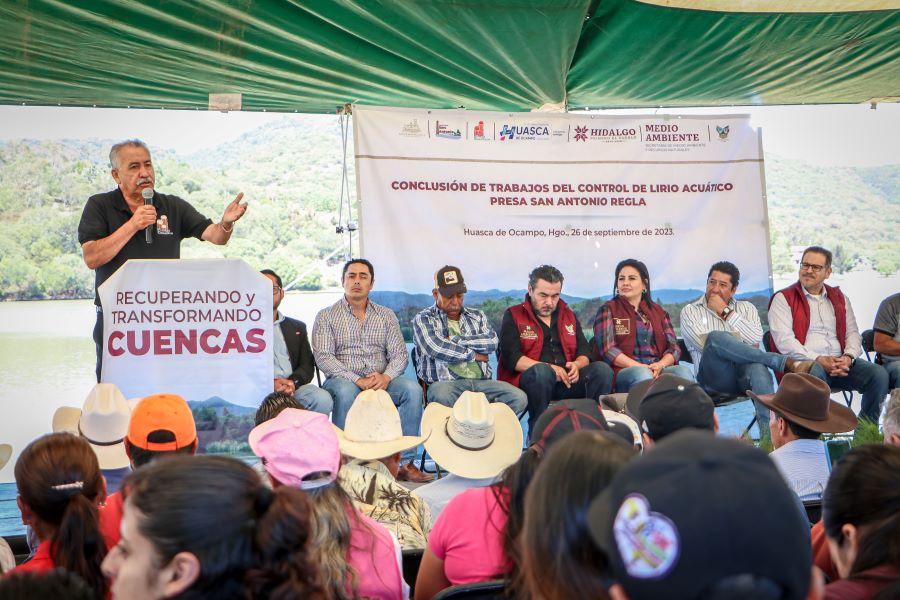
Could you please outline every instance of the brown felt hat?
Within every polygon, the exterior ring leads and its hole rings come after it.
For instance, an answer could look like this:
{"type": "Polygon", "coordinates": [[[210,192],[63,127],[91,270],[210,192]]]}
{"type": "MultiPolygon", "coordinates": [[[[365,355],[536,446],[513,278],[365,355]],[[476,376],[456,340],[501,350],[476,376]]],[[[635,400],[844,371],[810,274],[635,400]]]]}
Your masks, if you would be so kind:
{"type": "Polygon", "coordinates": [[[840,433],[853,430],[857,424],[857,418],[851,409],[830,399],[831,390],[825,382],[809,374],[789,373],[784,376],[775,394],[758,395],[747,389],[747,394],[790,421],[819,433],[840,433]]]}

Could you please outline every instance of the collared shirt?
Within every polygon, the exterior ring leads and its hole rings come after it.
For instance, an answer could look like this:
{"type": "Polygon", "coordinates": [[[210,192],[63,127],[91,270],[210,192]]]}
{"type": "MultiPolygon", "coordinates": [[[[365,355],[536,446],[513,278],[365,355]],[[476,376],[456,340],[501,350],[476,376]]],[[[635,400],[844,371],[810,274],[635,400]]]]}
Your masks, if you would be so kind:
{"type": "Polygon", "coordinates": [[[685,306],[681,312],[681,332],[691,356],[695,371],[699,367],[703,349],[708,334],[713,331],[726,331],[737,335],[742,342],[753,347],[759,347],[763,334],[761,322],[757,307],[748,301],[738,301],[732,297],[727,306],[733,311],[726,321],[717,313],[708,307],[705,294],[696,301],[685,306]]]}
{"type": "Polygon", "coordinates": [[[368,301],[364,320],[360,321],[353,315],[351,306],[343,296],[338,302],[318,313],[313,326],[313,353],[319,369],[328,377],[342,378],[354,382],[375,372],[382,373],[394,380],[402,375],[408,363],[408,356],[397,317],[390,309],[368,301]]]}
{"type": "Polygon", "coordinates": [[[370,461],[355,459],[341,467],[339,474],[339,483],[352,499],[355,505],[362,513],[380,523],[396,536],[403,549],[420,549],[425,547],[427,538],[432,526],[432,518],[427,505],[396,480],[384,464],[376,460],[370,461]]]}
{"type": "Polygon", "coordinates": [[[770,453],[770,457],[789,485],[802,501],[817,500],[821,498],[828,481],[830,472],[828,467],[824,442],[820,440],[798,439],[789,442],[770,453]]]}
{"type": "MultiPolygon", "coordinates": [[[[873,329],[890,337],[895,341],[900,342],[900,292],[887,298],[880,304],[876,315],[873,329]]],[[[881,354],[882,360],[886,362],[893,361],[900,361],[900,355],[889,355],[882,352],[881,354]]]]}
{"type": "MultiPolygon", "coordinates": [[[[412,323],[417,355],[417,375],[427,383],[450,380],[458,378],[449,370],[449,365],[475,361],[475,353],[490,354],[496,351],[498,344],[498,336],[491,326],[485,314],[479,310],[463,307],[459,320],[460,335],[450,337],[447,314],[435,305],[423,310],[416,315],[412,323]]],[[[491,371],[487,362],[478,362],[483,378],[491,379],[491,371]]]]}
{"type": "Polygon", "coordinates": [[[293,372],[293,369],[288,350],[280,324],[284,319],[284,315],[278,311],[277,318],[274,322],[273,329],[273,341],[274,373],[275,377],[289,378],[293,372]]]}
{"type": "Polygon", "coordinates": [[[30,571],[33,572],[44,572],[53,570],[56,566],[50,551],[51,541],[47,540],[41,542],[32,556],[29,560],[14,568],[10,573],[30,571]]]}
{"type": "Polygon", "coordinates": [[[773,341],[781,353],[798,360],[815,360],[819,355],[838,356],[842,354],[858,357],[862,352],[861,338],[849,298],[844,296],[846,312],[846,338],[843,353],[836,335],[836,318],[834,309],[823,287],[820,295],[812,295],[804,289],[804,295],[809,303],[810,313],[810,324],[805,343],[801,344],[795,336],[793,329],[793,316],[784,294],[780,292],[775,295],[769,309],[768,318],[773,341]]]}
{"type": "Polygon", "coordinates": [[[433,519],[436,521],[443,510],[452,499],[464,491],[470,489],[490,486],[498,478],[494,477],[471,479],[448,473],[448,474],[430,483],[420,486],[413,491],[413,495],[419,497],[427,503],[433,519]]]}
{"type": "MultiPolygon", "coordinates": [[[[631,358],[643,364],[650,364],[661,359],[662,355],[657,354],[653,329],[649,322],[642,318],[636,309],[635,320],[636,325],[634,354],[631,358]]],[[[602,345],[601,352],[606,361],[612,365],[622,351],[615,342],[615,325],[612,311],[607,303],[601,307],[599,328],[595,327],[595,332],[602,332],[602,345]]],[[[663,325],[667,346],[663,354],[668,353],[672,354],[676,365],[679,361],[681,352],[669,314],[665,311],[663,325]]]]}

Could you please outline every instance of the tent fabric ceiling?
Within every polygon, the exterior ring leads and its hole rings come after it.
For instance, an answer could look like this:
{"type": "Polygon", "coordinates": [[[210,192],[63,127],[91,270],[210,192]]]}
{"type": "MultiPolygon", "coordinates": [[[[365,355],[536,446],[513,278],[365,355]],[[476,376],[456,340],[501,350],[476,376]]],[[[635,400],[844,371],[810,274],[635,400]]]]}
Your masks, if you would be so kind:
{"type": "Polygon", "coordinates": [[[900,9],[814,14],[725,12],[674,8],[630,0],[335,0],[318,2],[233,0],[7,0],[0,4],[0,104],[19,104],[124,107],[207,108],[210,93],[241,93],[243,109],[323,113],[347,103],[417,107],[520,111],[555,104],[577,108],[818,103],[854,103],[900,96],[900,9]]]}

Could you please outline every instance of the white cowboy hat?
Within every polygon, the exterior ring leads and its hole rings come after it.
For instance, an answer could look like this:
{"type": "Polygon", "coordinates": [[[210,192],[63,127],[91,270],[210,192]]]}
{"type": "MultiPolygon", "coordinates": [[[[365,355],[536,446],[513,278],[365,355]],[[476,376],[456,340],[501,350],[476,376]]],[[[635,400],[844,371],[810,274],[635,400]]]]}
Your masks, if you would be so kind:
{"type": "Polygon", "coordinates": [[[454,475],[471,479],[478,479],[494,477],[519,458],[523,445],[523,432],[516,414],[504,403],[489,403],[485,394],[469,391],[462,393],[452,408],[433,402],[426,407],[423,415],[421,429],[430,435],[424,445],[426,450],[439,465],[454,475]]]}
{"type": "Polygon", "coordinates": [[[71,407],[61,407],[53,414],[52,427],[53,432],[71,432],[84,438],[89,442],[97,457],[101,469],[106,470],[120,469],[130,466],[130,461],[125,450],[124,440],[127,434],[131,412],[130,407],[121,391],[113,384],[99,383],[94,386],[85,401],[82,409],[71,407]]]}
{"type": "Polygon", "coordinates": [[[341,452],[348,456],[365,460],[374,460],[386,457],[421,444],[428,436],[403,436],[400,416],[389,394],[383,390],[365,390],[357,396],[348,412],[343,430],[334,425],[339,440],[341,452]]]}
{"type": "Polygon", "coordinates": [[[11,445],[7,444],[0,444],[0,469],[2,469],[7,463],[11,457],[12,453],[12,449],[11,445]]]}

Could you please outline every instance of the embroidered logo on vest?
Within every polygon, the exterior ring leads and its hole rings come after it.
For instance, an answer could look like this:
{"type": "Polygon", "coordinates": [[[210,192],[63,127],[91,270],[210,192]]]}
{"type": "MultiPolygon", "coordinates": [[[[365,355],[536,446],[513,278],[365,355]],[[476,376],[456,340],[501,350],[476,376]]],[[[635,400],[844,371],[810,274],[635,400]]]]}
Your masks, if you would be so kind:
{"type": "Polygon", "coordinates": [[[614,335],[617,336],[630,335],[631,333],[630,324],[631,326],[631,321],[628,319],[614,318],[614,335]]]}
{"type": "Polygon", "coordinates": [[[537,333],[533,330],[531,326],[527,324],[519,326],[520,339],[531,340],[536,340],[538,337],[537,333]]]}
{"type": "Polygon", "coordinates": [[[575,334],[574,324],[569,324],[565,326],[565,330],[568,335],[572,335],[573,337],[575,334]]]}

